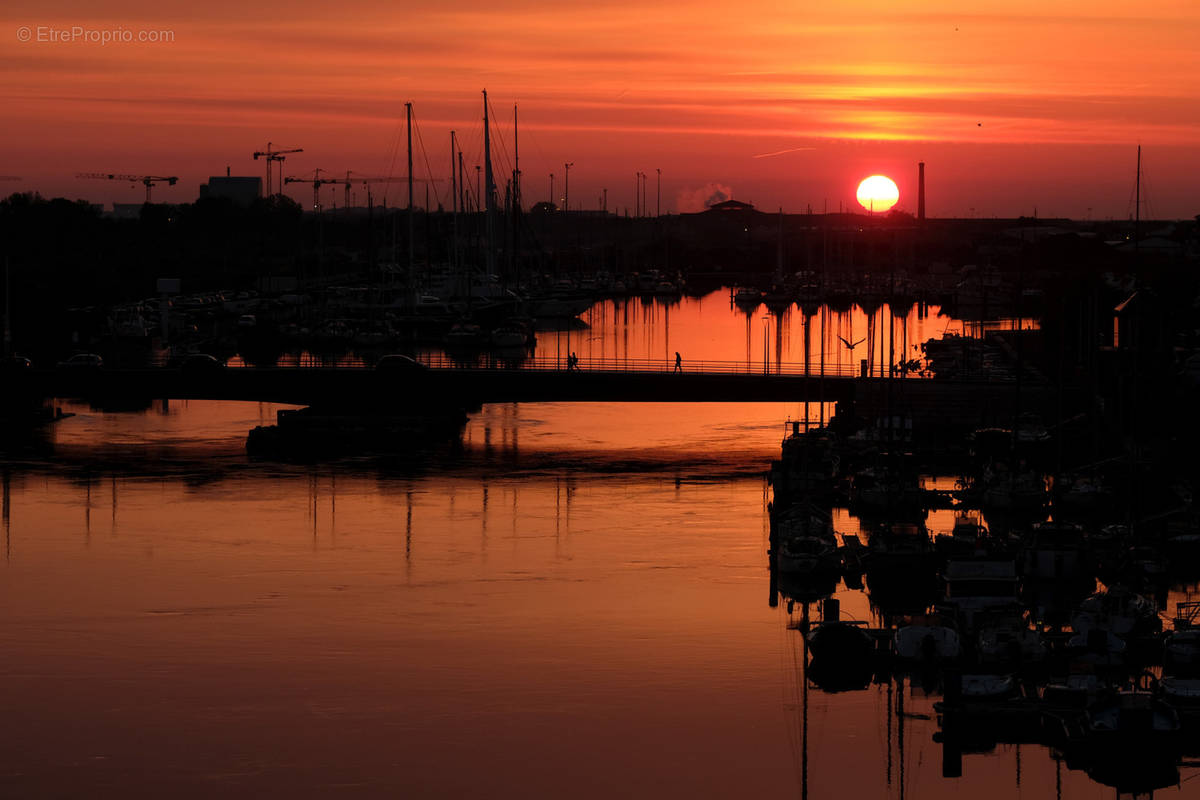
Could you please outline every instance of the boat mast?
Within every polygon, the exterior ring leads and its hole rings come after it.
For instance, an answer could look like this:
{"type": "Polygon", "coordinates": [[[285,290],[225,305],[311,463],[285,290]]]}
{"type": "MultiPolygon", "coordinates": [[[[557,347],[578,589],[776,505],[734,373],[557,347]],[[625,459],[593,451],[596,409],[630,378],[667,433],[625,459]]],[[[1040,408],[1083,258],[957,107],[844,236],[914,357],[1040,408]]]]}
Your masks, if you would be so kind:
{"type": "Polygon", "coordinates": [[[514,158],[513,181],[513,206],[518,212],[521,208],[520,176],[519,163],[518,117],[518,108],[514,102],[514,158]]]}
{"type": "Polygon", "coordinates": [[[411,279],[414,267],[414,217],[412,147],[412,102],[405,103],[406,113],[407,145],[407,169],[408,207],[407,211],[408,219],[408,273],[411,279]]]}
{"type": "Polygon", "coordinates": [[[493,218],[495,186],[491,153],[487,95],[487,90],[483,90],[484,115],[483,120],[484,124],[485,194],[486,259],[487,272],[489,276],[495,273],[494,230],[493,218]]]}
{"type": "Polygon", "coordinates": [[[458,182],[455,163],[456,157],[456,132],[452,130],[450,134],[450,172],[452,184],[451,198],[452,202],[452,267],[458,267],[458,213],[459,209],[458,196],[458,182]]]}
{"type": "Polygon", "coordinates": [[[520,216],[522,211],[521,200],[519,160],[518,117],[518,107],[514,102],[514,161],[512,175],[511,210],[510,268],[509,273],[514,284],[519,286],[520,280],[518,246],[520,230],[520,216]]]}
{"type": "Polygon", "coordinates": [[[1140,165],[1141,159],[1141,146],[1138,144],[1137,151],[1136,173],[1135,188],[1135,215],[1134,238],[1134,248],[1135,258],[1134,265],[1135,291],[1137,274],[1140,231],[1140,191],[1141,169],[1140,165]]]}

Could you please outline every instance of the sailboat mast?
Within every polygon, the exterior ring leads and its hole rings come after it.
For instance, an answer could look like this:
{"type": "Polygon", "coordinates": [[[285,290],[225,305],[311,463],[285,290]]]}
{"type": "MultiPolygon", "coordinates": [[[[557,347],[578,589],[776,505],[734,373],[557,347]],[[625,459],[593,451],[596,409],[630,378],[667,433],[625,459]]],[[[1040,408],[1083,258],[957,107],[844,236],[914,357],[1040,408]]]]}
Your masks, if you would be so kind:
{"type": "Polygon", "coordinates": [[[456,135],[453,129],[450,133],[450,173],[452,185],[451,197],[452,203],[452,214],[457,214],[458,209],[457,184],[457,180],[455,159],[456,143],[455,139],[456,135]]]}
{"type": "Polygon", "coordinates": [[[522,208],[520,181],[518,125],[518,106],[514,102],[514,158],[512,184],[511,213],[510,268],[509,272],[514,283],[519,286],[521,279],[519,261],[520,222],[522,208]]]}
{"type": "Polygon", "coordinates": [[[452,184],[451,198],[452,202],[452,247],[451,251],[452,265],[455,269],[458,265],[458,213],[459,209],[458,192],[458,180],[455,163],[457,146],[456,141],[456,133],[452,130],[450,134],[450,172],[452,184]]]}
{"type": "Polygon", "coordinates": [[[414,212],[413,189],[412,144],[412,102],[405,103],[406,113],[407,145],[407,167],[408,207],[407,211],[408,219],[408,272],[410,279],[413,274],[414,262],[414,212]]]}
{"type": "Polygon", "coordinates": [[[467,198],[466,191],[466,185],[464,179],[464,163],[463,154],[460,148],[457,155],[458,159],[458,183],[460,194],[459,208],[465,213],[467,212],[466,202],[467,198]]]}
{"type": "Polygon", "coordinates": [[[518,108],[514,102],[514,158],[513,181],[513,208],[519,211],[521,207],[520,176],[519,163],[518,115],[518,108]]]}
{"type": "Polygon", "coordinates": [[[494,230],[493,216],[495,187],[491,154],[487,94],[483,89],[484,121],[485,195],[486,259],[487,271],[489,276],[495,273],[494,230]]]}
{"type": "Polygon", "coordinates": [[[1136,173],[1135,190],[1135,216],[1134,239],[1135,263],[1135,276],[1136,278],[1137,256],[1139,248],[1140,230],[1140,209],[1141,155],[1141,146],[1138,144],[1137,151],[1136,173]]]}

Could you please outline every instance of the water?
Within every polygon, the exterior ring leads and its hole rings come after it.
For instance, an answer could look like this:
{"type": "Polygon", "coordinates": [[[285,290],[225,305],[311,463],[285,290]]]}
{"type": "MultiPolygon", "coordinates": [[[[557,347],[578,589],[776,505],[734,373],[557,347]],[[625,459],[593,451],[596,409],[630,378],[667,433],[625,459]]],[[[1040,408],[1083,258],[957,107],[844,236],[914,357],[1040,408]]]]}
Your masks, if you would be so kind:
{"type": "MultiPolygon", "coordinates": [[[[1083,773],[1060,767],[1044,747],[1001,745],[992,753],[966,756],[961,779],[943,780],[933,697],[905,683],[829,696],[804,684],[797,608],[768,605],[766,465],[777,455],[783,419],[804,413],[797,404],[557,404],[488,406],[469,423],[461,445],[416,458],[356,459],[313,466],[250,461],[243,451],[246,430],[274,418],[275,405],[192,402],[161,405],[140,414],[102,414],[77,405],[44,444],[13,453],[4,461],[4,561],[0,569],[0,684],[6,723],[0,736],[0,796],[40,796],[665,797],[797,796],[1034,798],[1111,796],[1083,773]]],[[[673,313],[669,335],[652,323],[644,353],[662,346],[725,358],[723,334],[706,344],[673,313]]],[[[870,617],[866,595],[838,586],[844,616],[870,617]]],[[[1194,796],[1198,771],[1189,766],[1164,797],[1194,796]]],[[[842,510],[838,530],[853,533],[858,522],[842,510]]],[[[937,511],[930,527],[945,531],[953,517],[937,511]]]]}
{"type": "MultiPolygon", "coordinates": [[[[585,368],[671,367],[678,351],[686,369],[757,372],[768,370],[856,376],[865,367],[870,375],[886,375],[888,364],[923,358],[919,344],[948,333],[979,337],[990,331],[1037,328],[1037,320],[1009,318],[971,322],[949,317],[938,305],[913,304],[895,311],[885,304],[868,310],[857,304],[841,311],[828,306],[803,310],[795,305],[775,311],[762,304],[752,308],[733,305],[729,290],[721,289],[700,297],[628,297],[598,301],[574,322],[543,320],[531,361],[523,351],[457,351],[449,355],[456,364],[501,362],[507,366],[521,364],[565,368],[568,354],[575,353],[585,368]]],[[[337,355],[294,351],[281,356],[277,363],[283,366],[360,366],[373,363],[379,354],[348,352],[337,355]]],[[[423,354],[439,361],[448,355],[442,348],[426,348],[423,354]]],[[[246,362],[237,355],[228,363],[242,367],[246,362]]]]}

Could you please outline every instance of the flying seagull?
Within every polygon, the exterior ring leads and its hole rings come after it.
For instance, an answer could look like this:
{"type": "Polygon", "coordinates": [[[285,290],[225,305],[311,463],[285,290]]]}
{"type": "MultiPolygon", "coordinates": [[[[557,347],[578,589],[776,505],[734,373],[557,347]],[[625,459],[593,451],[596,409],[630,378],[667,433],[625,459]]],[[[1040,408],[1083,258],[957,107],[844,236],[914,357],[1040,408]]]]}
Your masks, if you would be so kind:
{"type": "Polygon", "coordinates": [[[860,344],[865,341],[865,337],[858,340],[852,343],[845,338],[839,335],[838,337],[851,352],[860,344]]]}

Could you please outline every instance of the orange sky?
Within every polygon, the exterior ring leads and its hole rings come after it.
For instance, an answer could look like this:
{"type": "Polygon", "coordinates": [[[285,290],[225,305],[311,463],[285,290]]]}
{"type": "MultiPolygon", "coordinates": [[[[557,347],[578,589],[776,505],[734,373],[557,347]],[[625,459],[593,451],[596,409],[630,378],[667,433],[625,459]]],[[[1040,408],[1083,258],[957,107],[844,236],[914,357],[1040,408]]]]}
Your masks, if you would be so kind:
{"type": "Polygon", "coordinates": [[[1200,170],[1200,51],[1194,44],[1200,9],[1192,0],[979,3],[866,0],[826,4],[692,1],[648,6],[630,3],[463,2],[417,4],[385,0],[212,2],[185,7],[146,0],[110,0],[101,16],[91,0],[9,0],[2,12],[0,86],[6,125],[1,173],[25,179],[0,183],[0,190],[31,189],[107,202],[140,200],[142,188],[72,178],[79,170],[179,175],[180,186],[156,189],[156,199],[189,201],[209,173],[261,174],[250,153],[270,141],[306,149],[286,162],[286,174],[323,170],[403,174],[403,152],[391,163],[404,103],[412,100],[435,177],[445,174],[450,128],[458,129],[470,164],[481,152],[479,89],[488,88],[509,149],[513,101],[521,108],[521,151],[527,201],[547,198],[551,171],[561,200],[563,162],[572,160],[571,203],[593,208],[607,186],[610,209],[633,205],[634,173],[663,171],[663,211],[673,211],[710,183],[730,189],[736,198],[793,211],[852,203],[857,179],[878,171],[898,180],[902,208],[914,208],[915,161],[926,160],[932,215],[1017,215],[1126,216],[1131,213],[1135,145],[1142,143],[1150,215],[1191,216],[1200,211],[1193,185],[1200,170]],[[171,30],[175,41],[155,44],[37,41],[40,28],[171,30]],[[35,41],[18,42],[24,25],[35,41]]]}

